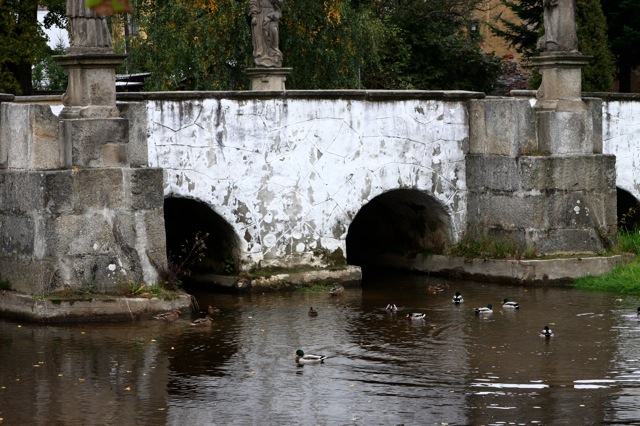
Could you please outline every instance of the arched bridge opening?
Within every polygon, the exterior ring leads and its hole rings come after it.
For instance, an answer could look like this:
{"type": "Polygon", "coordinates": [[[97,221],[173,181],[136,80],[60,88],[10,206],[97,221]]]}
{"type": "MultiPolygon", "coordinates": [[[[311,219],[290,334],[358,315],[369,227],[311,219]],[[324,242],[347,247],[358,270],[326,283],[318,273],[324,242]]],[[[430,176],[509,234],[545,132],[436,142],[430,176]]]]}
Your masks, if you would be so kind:
{"type": "Polygon", "coordinates": [[[640,228],[640,202],[629,192],[621,188],[617,188],[617,207],[618,229],[622,231],[633,231],[640,228]]]}
{"type": "Polygon", "coordinates": [[[218,274],[230,274],[237,271],[239,263],[239,244],[237,236],[231,225],[206,204],[192,199],[171,197],[164,200],[164,212],[167,246],[167,255],[170,261],[178,265],[190,256],[198,255],[193,249],[201,253],[200,259],[193,259],[193,264],[186,265],[193,274],[213,273],[218,274]],[[204,244],[204,248],[200,249],[196,246],[196,239],[200,239],[204,244]]]}
{"type": "Polygon", "coordinates": [[[349,228],[346,240],[347,264],[362,266],[363,270],[385,267],[392,268],[406,268],[417,253],[441,253],[449,245],[451,238],[451,226],[449,216],[444,206],[433,196],[427,192],[414,189],[396,189],[377,196],[360,209],[349,228]]]}

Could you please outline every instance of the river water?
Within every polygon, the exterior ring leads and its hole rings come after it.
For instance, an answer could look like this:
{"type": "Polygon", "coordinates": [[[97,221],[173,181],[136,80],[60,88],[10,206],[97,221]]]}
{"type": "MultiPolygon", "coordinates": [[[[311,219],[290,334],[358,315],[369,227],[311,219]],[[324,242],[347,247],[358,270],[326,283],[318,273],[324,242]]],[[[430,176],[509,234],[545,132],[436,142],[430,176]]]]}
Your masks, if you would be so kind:
{"type": "Polygon", "coordinates": [[[203,314],[187,315],[171,324],[153,320],[124,324],[102,324],[51,326],[0,320],[0,423],[10,425],[81,425],[96,424],[141,425],[256,425],[597,424],[640,424],[640,321],[635,317],[639,299],[555,287],[547,288],[450,281],[444,291],[429,292],[428,288],[444,281],[423,276],[378,273],[366,278],[361,287],[347,288],[341,296],[331,296],[325,291],[234,295],[228,294],[195,294],[200,306],[215,305],[223,310],[210,328],[192,327],[189,321],[203,314]],[[324,364],[299,367],[294,364],[294,352],[298,349],[329,356],[324,364]],[[500,306],[504,297],[520,302],[520,310],[511,313],[500,306]],[[495,311],[489,316],[477,316],[472,308],[492,303],[495,311]],[[427,313],[424,321],[406,321],[404,315],[410,311],[427,313]],[[404,310],[391,316],[383,309],[391,301],[404,310]],[[455,290],[461,292],[465,301],[460,307],[450,303],[455,290]],[[538,332],[548,324],[556,335],[546,340],[538,332]],[[316,318],[306,315],[311,305],[320,313],[316,318]]]}

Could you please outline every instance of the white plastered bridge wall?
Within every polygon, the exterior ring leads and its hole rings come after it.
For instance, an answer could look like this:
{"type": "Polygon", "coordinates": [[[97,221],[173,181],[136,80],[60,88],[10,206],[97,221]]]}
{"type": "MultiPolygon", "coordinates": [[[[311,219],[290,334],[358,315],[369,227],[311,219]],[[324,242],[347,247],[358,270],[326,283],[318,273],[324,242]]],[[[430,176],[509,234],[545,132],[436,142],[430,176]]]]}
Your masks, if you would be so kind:
{"type": "Polygon", "coordinates": [[[457,240],[466,226],[466,191],[464,159],[468,144],[468,118],[464,96],[447,100],[430,98],[380,100],[344,98],[276,97],[238,99],[224,97],[170,100],[146,100],[147,116],[149,166],[164,168],[164,196],[192,198],[206,203],[235,229],[241,243],[241,254],[244,267],[274,264],[287,265],[318,261],[313,252],[341,250],[345,254],[345,240],[349,226],[361,207],[382,193],[399,188],[409,188],[425,191],[440,201],[450,215],[452,239],[457,240]]]}

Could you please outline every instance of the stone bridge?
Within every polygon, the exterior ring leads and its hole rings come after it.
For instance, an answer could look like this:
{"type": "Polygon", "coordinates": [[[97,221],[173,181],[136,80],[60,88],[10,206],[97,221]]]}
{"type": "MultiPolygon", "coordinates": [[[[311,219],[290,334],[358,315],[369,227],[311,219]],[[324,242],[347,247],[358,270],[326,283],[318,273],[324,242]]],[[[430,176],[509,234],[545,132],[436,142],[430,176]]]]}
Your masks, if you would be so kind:
{"type": "MultiPolygon", "coordinates": [[[[149,165],[164,169],[165,215],[170,246],[175,252],[187,236],[203,229],[215,236],[218,245],[211,257],[221,262],[237,259],[244,268],[262,266],[325,265],[347,260],[354,264],[385,262],[385,255],[436,251],[467,234],[474,221],[469,219],[468,180],[483,181],[478,175],[487,171],[468,169],[467,154],[487,152],[487,144],[500,143],[508,149],[498,155],[509,155],[516,145],[539,137],[523,120],[532,120],[535,92],[521,93],[520,99],[486,99],[482,93],[448,91],[444,92],[293,92],[283,94],[223,93],[123,94],[122,99],[138,103],[131,121],[139,125],[140,145],[147,147],[149,165]]],[[[640,197],[636,160],[640,152],[640,102],[639,98],[601,94],[589,104],[602,112],[602,137],[596,151],[616,155],[620,210],[625,213],[640,197]]],[[[599,225],[609,213],[592,211],[599,225]]]]}
{"type": "Polygon", "coordinates": [[[381,265],[394,257],[437,252],[464,236],[508,238],[539,253],[598,252],[602,247],[601,235],[616,231],[616,186],[623,213],[640,198],[637,160],[640,153],[640,103],[637,98],[601,94],[586,98],[573,110],[548,113],[535,108],[535,92],[523,92],[509,98],[487,98],[483,93],[463,92],[288,91],[280,92],[119,93],[118,106],[123,119],[59,119],[61,105],[46,105],[40,99],[18,99],[0,104],[0,165],[2,169],[2,274],[24,291],[35,293],[64,285],[79,286],[91,280],[113,283],[118,272],[141,275],[147,282],[155,281],[165,245],[159,232],[166,227],[166,248],[174,256],[200,232],[208,234],[204,270],[217,271],[273,266],[368,264],[381,265]],[[59,226],[65,213],[82,216],[83,226],[66,224],[52,243],[46,229],[59,226]],[[47,195],[31,205],[20,200],[21,190],[37,191],[38,184],[47,195]],[[127,211],[108,208],[108,203],[122,204],[127,211]],[[17,256],[21,261],[19,269],[11,267],[17,256]],[[154,201],[164,194],[164,207],[154,201]],[[36,284],[20,282],[23,275],[36,284]],[[157,210],[164,208],[164,224],[157,210]],[[62,199],[72,200],[61,209],[62,199]]]}

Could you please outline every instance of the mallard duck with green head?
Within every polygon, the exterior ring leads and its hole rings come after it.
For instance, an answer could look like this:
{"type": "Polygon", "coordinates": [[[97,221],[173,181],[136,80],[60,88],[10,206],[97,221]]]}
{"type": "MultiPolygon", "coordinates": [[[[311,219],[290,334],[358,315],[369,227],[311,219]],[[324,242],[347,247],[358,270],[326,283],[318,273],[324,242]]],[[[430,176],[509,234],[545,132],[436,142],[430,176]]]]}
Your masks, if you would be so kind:
{"type": "Polygon", "coordinates": [[[479,307],[474,309],[475,313],[479,315],[488,315],[493,313],[492,304],[489,304],[485,307],[479,307]]]}
{"type": "Polygon", "coordinates": [[[303,350],[299,349],[296,352],[295,362],[299,365],[314,364],[323,363],[327,357],[323,355],[313,354],[305,354],[303,350]]]}
{"type": "Polygon", "coordinates": [[[318,312],[312,307],[311,306],[308,312],[308,315],[311,317],[316,317],[318,316],[318,312]]]}
{"type": "Polygon", "coordinates": [[[502,307],[508,309],[519,309],[519,305],[518,303],[507,298],[504,298],[503,300],[502,307]]]}

